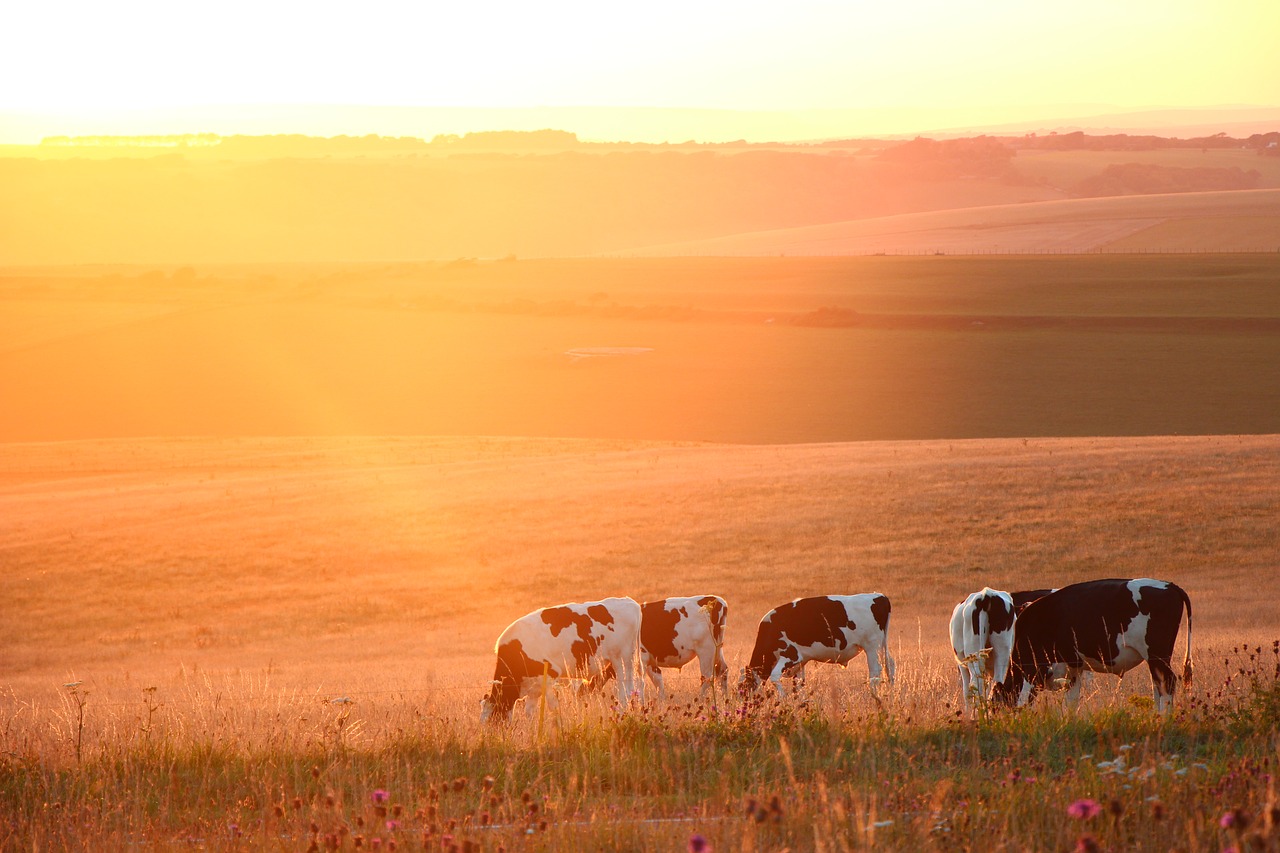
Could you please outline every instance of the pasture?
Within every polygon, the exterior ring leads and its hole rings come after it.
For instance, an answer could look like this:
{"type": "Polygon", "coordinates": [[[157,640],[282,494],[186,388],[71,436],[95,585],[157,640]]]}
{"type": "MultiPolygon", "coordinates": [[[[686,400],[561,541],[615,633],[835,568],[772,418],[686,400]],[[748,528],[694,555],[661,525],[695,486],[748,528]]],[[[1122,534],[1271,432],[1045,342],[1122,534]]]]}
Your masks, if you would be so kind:
{"type": "Polygon", "coordinates": [[[576,259],[412,264],[195,267],[9,268],[0,277],[0,441],[191,435],[493,435],[766,443],[986,437],[1280,433],[1280,254],[1171,256],[576,259]],[[583,349],[627,353],[618,357],[578,358],[583,349]]]}
{"type": "Polygon", "coordinates": [[[310,844],[418,849],[681,848],[697,833],[718,849],[1040,849],[1068,847],[1085,834],[1106,848],[1205,849],[1271,830],[1276,701],[1274,634],[1280,441],[1271,435],[1162,438],[951,440],[757,446],[595,439],[411,438],[170,438],[0,444],[0,647],[0,830],[5,848],[307,849],[310,844]],[[867,696],[864,663],[812,671],[807,703],[698,706],[693,672],[667,678],[672,703],[615,719],[608,707],[565,701],[562,716],[491,732],[477,723],[478,700],[492,674],[492,642],[510,620],[540,605],[626,593],[636,598],[718,591],[730,601],[726,654],[735,672],[749,650],[755,623],[768,608],[799,595],[875,590],[893,599],[890,636],[899,678],[880,708],[867,696]],[[1053,696],[1032,711],[961,722],[946,628],[952,604],[980,585],[1035,586],[1106,576],[1155,576],[1183,584],[1195,602],[1196,687],[1166,722],[1150,713],[1145,666],[1121,680],[1097,675],[1078,715],[1061,713],[1053,696]],[[1218,825],[1229,809],[1243,810],[1233,828],[1218,825]]]}

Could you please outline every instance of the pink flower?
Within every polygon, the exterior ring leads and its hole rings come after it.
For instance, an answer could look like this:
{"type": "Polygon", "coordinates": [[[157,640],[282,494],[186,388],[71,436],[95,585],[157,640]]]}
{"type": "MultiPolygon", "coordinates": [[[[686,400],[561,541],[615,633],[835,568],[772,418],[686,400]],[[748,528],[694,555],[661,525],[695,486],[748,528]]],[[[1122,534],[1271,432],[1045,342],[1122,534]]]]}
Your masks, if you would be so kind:
{"type": "Polygon", "coordinates": [[[1092,819],[1101,813],[1101,806],[1096,800],[1090,799],[1080,799],[1070,804],[1067,810],[1067,814],[1071,817],[1080,820],[1092,819]]]}
{"type": "Polygon", "coordinates": [[[377,789],[372,792],[371,797],[373,803],[380,805],[388,801],[389,796],[387,791],[382,789],[377,789]]]}
{"type": "Polygon", "coordinates": [[[688,845],[688,849],[689,853],[711,853],[712,849],[706,838],[700,834],[694,834],[689,838],[688,845]]]}

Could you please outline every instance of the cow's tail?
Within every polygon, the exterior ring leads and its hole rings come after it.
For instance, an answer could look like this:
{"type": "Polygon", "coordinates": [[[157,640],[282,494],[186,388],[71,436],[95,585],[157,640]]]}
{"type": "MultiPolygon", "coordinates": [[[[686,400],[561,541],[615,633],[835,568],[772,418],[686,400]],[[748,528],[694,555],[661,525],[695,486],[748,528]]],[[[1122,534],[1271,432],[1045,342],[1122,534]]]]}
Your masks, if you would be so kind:
{"type": "Polygon", "coordinates": [[[1190,599],[1186,592],[1179,587],[1179,591],[1185,606],[1188,626],[1187,633],[1186,651],[1184,661],[1182,678],[1186,689],[1190,689],[1193,683],[1192,648],[1192,609],[1190,599]]]}

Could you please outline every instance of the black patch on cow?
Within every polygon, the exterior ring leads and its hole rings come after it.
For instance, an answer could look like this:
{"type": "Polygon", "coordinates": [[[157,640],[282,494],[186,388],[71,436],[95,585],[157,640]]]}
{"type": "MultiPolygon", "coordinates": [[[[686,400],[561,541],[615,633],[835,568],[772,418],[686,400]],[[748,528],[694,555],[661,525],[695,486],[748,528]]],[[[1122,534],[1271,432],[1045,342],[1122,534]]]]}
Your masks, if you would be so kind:
{"type": "Polygon", "coordinates": [[[603,604],[596,604],[591,606],[587,610],[587,615],[597,623],[603,625],[611,625],[614,620],[611,612],[603,604]]]}
{"type": "MultiPolygon", "coordinates": [[[[588,659],[594,655],[599,645],[599,640],[592,635],[591,628],[595,623],[591,615],[578,613],[567,607],[544,608],[541,618],[551,629],[553,636],[559,637],[560,633],[571,626],[576,628],[577,637],[571,645],[570,652],[575,662],[576,671],[580,672],[584,670],[588,659]]],[[[598,608],[608,615],[611,623],[612,617],[602,605],[595,605],[588,609],[588,613],[598,608]]]]}
{"type": "Polygon", "coordinates": [[[677,657],[677,651],[674,644],[677,623],[687,614],[683,608],[669,609],[665,600],[643,603],[640,638],[641,645],[654,662],[669,660],[677,657]]]}
{"type": "Polygon", "coordinates": [[[1011,592],[1013,602],[1015,615],[1020,615],[1025,608],[1033,602],[1055,591],[1052,587],[1043,589],[1018,591],[1011,592]]]}
{"type": "Polygon", "coordinates": [[[998,633],[1006,631],[1013,626],[1015,617],[1014,609],[1000,596],[983,596],[988,617],[989,632],[998,633]]]}
{"type": "Polygon", "coordinates": [[[882,633],[887,633],[889,620],[891,612],[891,605],[889,599],[883,595],[877,595],[873,600],[870,608],[874,618],[882,633]]]}
{"type": "Polygon", "coordinates": [[[711,622],[713,639],[717,646],[723,646],[723,635],[726,618],[726,608],[722,600],[714,596],[704,596],[698,600],[699,607],[706,611],[711,622]]]}
{"type": "MultiPolygon", "coordinates": [[[[759,680],[766,679],[780,657],[793,661],[798,661],[798,654],[795,647],[822,645],[845,649],[849,643],[842,628],[855,628],[843,603],[828,596],[799,599],[778,607],[759,626],[756,643],[747,668],[759,680]]],[[[882,597],[884,601],[887,620],[888,601],[882,597]]]]}
{"type": "Polygon", "coordinates": [[[497,652],[497,661],[492,685],[488,698],[497,713],[503,718],[509,715],[520,693],[520,687],[524,679],[543,676],[546,666],[546,674],[553,679],[562,675],[552,663],[531,659],[524,650],[520,640],[514,639],[499,645],[497,652]]]}

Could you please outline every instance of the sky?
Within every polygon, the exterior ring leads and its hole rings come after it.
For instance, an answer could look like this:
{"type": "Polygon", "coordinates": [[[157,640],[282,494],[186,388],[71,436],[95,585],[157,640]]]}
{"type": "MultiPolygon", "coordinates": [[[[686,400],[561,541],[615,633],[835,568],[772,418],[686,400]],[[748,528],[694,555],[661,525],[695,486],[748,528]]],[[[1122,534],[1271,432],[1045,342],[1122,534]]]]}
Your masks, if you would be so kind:
{"type": "Polygon", "coordinates": [[[786,112],[851,110],[921,122],[932,113],[955,124],[975,125],[1042,113],[1236,105],[1280,106],[1280,4],[1270,0],[1079,0],[1068,3],[822,0],[667,2],[436,3],[429,0],[369,0],[360,4],[261,0],[224,0],[216,5],[149,0],[111,2],[16,0],[0,11],[0,28],[8,34],[0,58],[0,123],[25,118],[27,132],[156,132],[138,122],[164,112],[226,117],[228,106],[331,105],[509,108],[559,107],[674,108],[786,112]]]}

